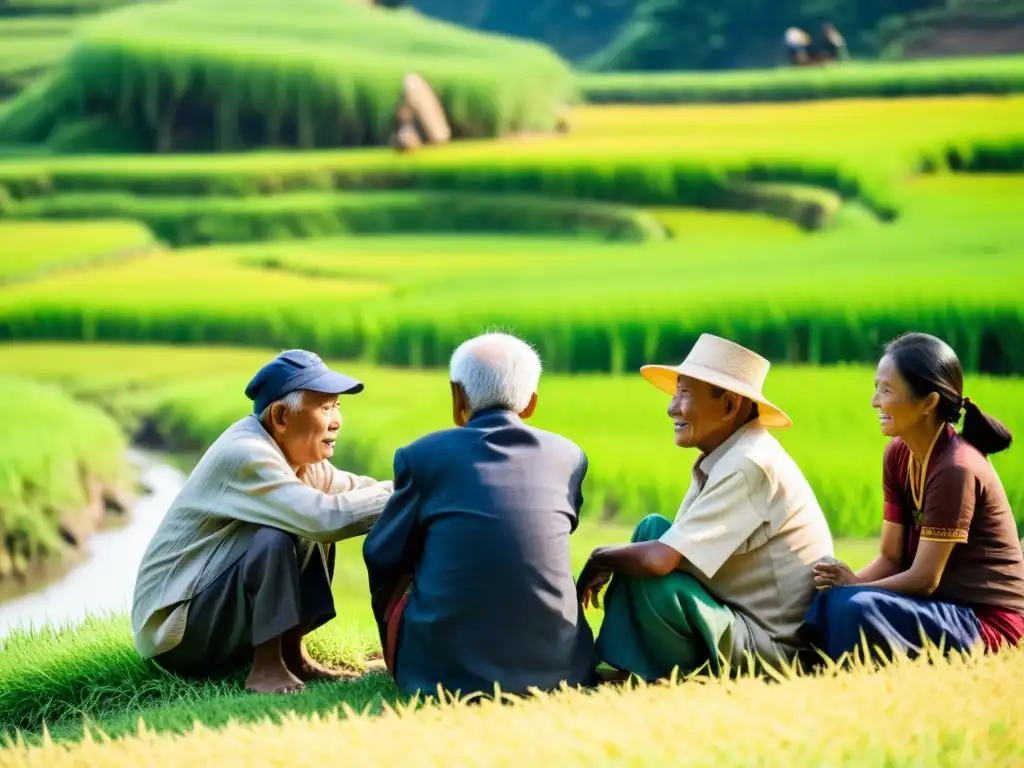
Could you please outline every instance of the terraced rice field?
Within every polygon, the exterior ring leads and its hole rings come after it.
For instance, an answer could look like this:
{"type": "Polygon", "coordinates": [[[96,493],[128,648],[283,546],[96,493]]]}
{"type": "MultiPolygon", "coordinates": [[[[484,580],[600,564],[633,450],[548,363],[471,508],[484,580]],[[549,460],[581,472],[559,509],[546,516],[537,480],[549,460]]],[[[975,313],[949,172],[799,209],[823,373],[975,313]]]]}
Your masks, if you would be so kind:
{"type": "Polygon", "coordinates": [[[1013,214],[1024,191],[1024,176],[935,177],[910,184],[906,212],[897,225],[853,220],[831,232],[794,239],[787,230],[754,227],[722,230],[711,215],[708,231],[696,217],[676,240],[650,245],[617,245],[556,239],[420,238],[351,239],[180,250],[8,287],[0,292],[0,338],[307,346],[331,355],[393,365],[442,365],[459,341],[485,327],[509,328],[537,344],[550,371],[628,373],[650,358],[681,359],[700,332],[717,332],[753,346],[777,361],[874,363],[883,342],[910,327],[937,333],[956,346],[970,371],[1024,373],[1017,349],[1024,348],[1024,320],[1016,286],[1024,280],[1019,253],[1024,237],[1024,219],[1013,214]]]}
{"type": "Polygon", "coordinates": [[[40,276],[57,270],[87,265],[145,251],[154,245],[153,238],[148,229],[138,223],[110,221],[92,222],[16,222],[0,221],[0,283],[40,276]]]}
{"type": "MultiPolygon", "coordinates": [[[[578,109],[570,135],[462,143],[405,157],[379,150],[178,157],[49,157],[0,162],[0,195],[8,218],[141,218],[160,236],[187,229],[224,245],[161,250],[127,262],[89,265],[0,287],[0,354],[4,372],[57,384],[78,399],[102,404],[130,435],[143,433],[179,450],[199,451],[249,407],[241,392],[253,371],[280,347],[311,347],[367,382],[367,392],[347,403],[338,465],[386,478],[395,447],[449,423],[444,366],[453,347],[468,336],[497,326],[535,342],[546,366],[535,423],[573,437],[590,455],[584,517],[573,554],[577,570],[592,545],[625,539],[632,523],[652,510],[672,515],[688,483],[693,454],[673,447],[665,397],[635,374],[643,362],[678,362],[700,332],[720,333],[759,350],[775,361],[766,390],[797,422],[779,437],[807,474],[825,509],[842,557],[856,567],[871,558],[880,523],[882,438],[870,406],[874,362],[886,340],[906,330],[930,330],[952,342],[970,370],[966,393],[1020,435],[1024,429],[1024,315],[1020,306],[1023,178],[1024,98],[973,97],[780,105],[578,109]],[[282,214],[300,195],[360,194],[518,195],[534,204],[601,201],[642,213],[670,231],[670,240],[624,244],[543,233],[508,217],[505,237],[441,234],[352,238],[351,220],[311,205],[289,218],[282,214]],[[742,208],[738,183],[811,186],[821,211],[840,199],[828,227],[812,235],[793,225],[793,210],[756,201],[757,216],[701,209],[742,208]],[[1007,175],[950,175],[947,171],[1000,171],[1007,175]],[[284,240],[341,232],[345,237],[284,240]]],[[[685,756],[695,764],[1011,764],[1024,758],[1012,697],[1021,654],[784,682],[692,683],[581,698],[572,693],[498,711],[452,707],[382,717],[304,720],[343,705],[377,714],[399,698],[379,674],[342,686],[318,686],[288,701],[243,696],[238,679],[196,687],[165,675],[132,652],[122,616],[72,632],[22,636],[0,646],[0,723],[27,729],[35,745],[0,748],[0,765],[236,760],[255,755],[270,759],[385,763],[410,743],[423,764],[557,760],[564,764],[663,762],[685,756]],[[43,719],[58,739],[81,740],[83,714],[125,740],[113,745],[39,746],[43,719]],[[165,735],[134,737],[139,717],[165,735]],[[187,733],[195,720],[224,731],[187,733]]],[[[380,649],[368,617],[357,541],[348,543],[335,584],[342,617],[314,638],[316,656],[359,667],[380,649]]],[[[1015,448],[994,458],[1022,525],[1024,463],[1015,448]]],[[[80,258],[47,244],[30,252],[48,264],[80,258]]]]}

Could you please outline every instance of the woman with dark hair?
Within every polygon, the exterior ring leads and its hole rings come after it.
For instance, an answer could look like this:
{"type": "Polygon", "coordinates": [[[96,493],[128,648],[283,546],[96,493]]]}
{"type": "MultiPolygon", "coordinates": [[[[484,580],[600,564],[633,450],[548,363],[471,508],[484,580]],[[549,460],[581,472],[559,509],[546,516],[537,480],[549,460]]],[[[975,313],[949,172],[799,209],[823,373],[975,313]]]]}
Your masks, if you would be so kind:
{"type": "Polygon", "coordinates": [[[892,438],[884,453],[884,520],[879,557],[857,573],[841,562],[822,563],[814,568],[818,592],[807,615],[805,628],[814,644],[834,660],[861,647],[862,634],[869,647],[912,655],[922,652],[923,637],[950,650],[967,651],[979,643],[992,652],[1004,644],[1017,645],[1024,634],[1024,556],[1006,493],[987,456],[1007,449],[1013,439],[1008,429],[963,396],[963,370],[955,353],[944,341],[926,334],[910,333],[891,341],[878,365],[872,407],[878,411],[882,433],[892,438]],[[963,413],[963,426],[959,435],[953,428],[963,413]]]}

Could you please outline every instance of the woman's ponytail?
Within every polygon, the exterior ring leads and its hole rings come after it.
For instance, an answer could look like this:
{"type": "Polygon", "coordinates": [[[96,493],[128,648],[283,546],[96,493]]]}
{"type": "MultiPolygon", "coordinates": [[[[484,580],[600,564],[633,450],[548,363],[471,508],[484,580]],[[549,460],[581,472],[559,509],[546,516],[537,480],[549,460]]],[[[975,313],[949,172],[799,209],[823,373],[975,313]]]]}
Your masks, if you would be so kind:
{"type": "Polygon", "coordinates": [[[961,437],[983,454],[988,455],[995,454],[1005,450],[1011,446],[1013,438],[1009,429],[996,419],[986,414],[968,398],[963,398],[961,405],[964,411],[961,437]]]}

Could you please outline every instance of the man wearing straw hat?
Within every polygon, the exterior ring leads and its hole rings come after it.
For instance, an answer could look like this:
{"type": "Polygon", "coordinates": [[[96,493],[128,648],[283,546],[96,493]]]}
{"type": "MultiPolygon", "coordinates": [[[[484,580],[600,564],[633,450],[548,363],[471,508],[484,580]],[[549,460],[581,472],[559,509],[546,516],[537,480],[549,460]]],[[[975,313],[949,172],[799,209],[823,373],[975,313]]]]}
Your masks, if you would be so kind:
{"type": "Polygon", "coordinates": [[[790,428],[791,419],[763,395],[762,388],[771,363],[732,341],[704,334],[680,366],[648,365],[640,370],[645,379],[673,397],[667,411],[674,424],[675,445],[701,451],[692,469],[693,479],[674,521],[653,513],[638,525],[629,544],[595,548],[577,581],[583,605],[598,605],[601,588],[612,578],[605,600],[605,616],[597,643],[599,659],[616,670],[612,678],[629,672],[649,681],[669,676],[676,667],[684,675],[706,666],[713,672],[739,670],[752,661],[778,668],[805,650],[798,631],[815,592],[813,566],[834,553],[829,529],[814,493],[798,467],[768,430],[790,428]]]}

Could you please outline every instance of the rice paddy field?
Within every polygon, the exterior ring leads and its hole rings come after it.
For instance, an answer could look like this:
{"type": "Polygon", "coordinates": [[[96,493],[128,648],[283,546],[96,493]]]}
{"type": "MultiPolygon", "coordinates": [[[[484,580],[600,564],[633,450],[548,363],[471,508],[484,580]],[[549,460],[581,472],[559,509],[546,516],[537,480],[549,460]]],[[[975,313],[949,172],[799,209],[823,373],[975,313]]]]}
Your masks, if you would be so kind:
{"type": "Polygon", "coordinates": [[[56,271],[69,269],[129,255],[143,253],[155,245],[153,236],[145,226],[135,222],[100,221],[55,223],[51,222],[25,221],[21,222],[0,222],[0,283],[29,279],[56,271]]]}
{"type": "MultiPolygon", "coordinates": [[[[880,527],[883,438],[870,405],[875,365],[886,341],[908,329],[934,332],[954,345],[968,372],[966,395],[1024,435],[1024,215],[1024,59],[1013,57],[700,75],[575,74],[544,48],[350,3],[190,0],[125,5],[118,0],[21,0],[18,12],[0,16],[0,398],[9,405],[0,452],[0,573],[32,558],[62,553],[61,511],[85,503],[70,474],[121,479],[127,444],[165,451],[186,464],[250,407],[242,392],[252,373],[280,348],[307,347],[367,384],[364,394],[346,401],[337,465],[386,479],[396,447],[451,422],[445,366],[455,345],[482,330],[510,330],[535,344],[545,365],[534,424],[570,436],[590,457],[582,522],[571,549],[577,572],[594,546],[627,540],[634,523],[651,511],[673,516],[689,482],[694,453],[674,447],[666,397],[637,375],[644,362],[679,363],[702,331],[733,338],[773,360],[765,392],[795,419],[778,437],[803,469],[827,515],[839,556],[856,569],[874,557],[880,527]],[[456,142],[403,155],[383,147],[402,76],[413,68],[429,77],[452,120],[456,142]],[[549,131],[570,104],[568,133],[549,131]]],[[[240,677],[197,685],[167,674],[135,654],[124,615],[95,616],[78,628],[35,627],[0,640],[0,766],[182,763],[523,764],[858,765],[1011,765],[1024,761],[1024,727],[1015,698],[1022,652],[782,674],[779,679],[689,680],[631,690],[566,691],[505,707],[405,700],[381,670],[358,540],[340,543],[334,587],[339,617],[310,638],[312,655],[362,675],[288,697],[247,696],[240,677]]],[[[1024,532],[1024,456],[1017,447],[993,458],[1024,532]]]]}

